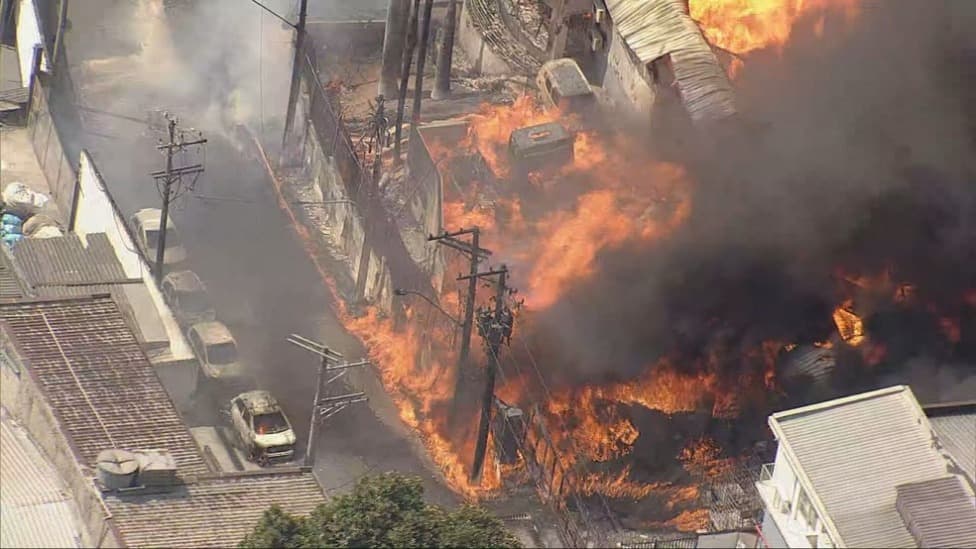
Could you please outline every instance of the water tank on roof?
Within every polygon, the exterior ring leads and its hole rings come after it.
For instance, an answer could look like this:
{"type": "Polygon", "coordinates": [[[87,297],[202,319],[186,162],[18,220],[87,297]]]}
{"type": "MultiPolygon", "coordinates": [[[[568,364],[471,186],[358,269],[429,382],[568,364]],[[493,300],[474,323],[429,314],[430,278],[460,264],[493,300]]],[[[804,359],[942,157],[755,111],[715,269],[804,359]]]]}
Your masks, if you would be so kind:
{"type": "Polygon", "coordinates": [[[139,466],[137,484],[144,486],[169,486],[177,483],[176,471],[177,471],[175,460],[166,450],[152,449],[154,450],[138,450],[134,451],[139,466]]]}
{"type": "Polygon", "coordinates": [[[139,461],[133,453],[124,450],[110,449],[102,452],[97,456],[97,475],[100,482],[106,489],[116,490],[133,486],[139,470],[139,461]]]}

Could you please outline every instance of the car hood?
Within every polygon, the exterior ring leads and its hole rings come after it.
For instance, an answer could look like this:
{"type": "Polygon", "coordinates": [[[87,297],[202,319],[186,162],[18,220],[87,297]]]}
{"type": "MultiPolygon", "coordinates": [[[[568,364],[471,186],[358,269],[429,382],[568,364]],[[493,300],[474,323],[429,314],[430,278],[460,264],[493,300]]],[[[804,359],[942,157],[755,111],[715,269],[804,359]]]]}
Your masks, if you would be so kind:
{"type": "Polygon", "coordinates": [[[296,439],[294,432],[290,429],[279,433],[266,434],[260,435],[255,433],[255,444],[261,447],[267,447],[285,445],[292,445],[295,443],[296,439]]]}

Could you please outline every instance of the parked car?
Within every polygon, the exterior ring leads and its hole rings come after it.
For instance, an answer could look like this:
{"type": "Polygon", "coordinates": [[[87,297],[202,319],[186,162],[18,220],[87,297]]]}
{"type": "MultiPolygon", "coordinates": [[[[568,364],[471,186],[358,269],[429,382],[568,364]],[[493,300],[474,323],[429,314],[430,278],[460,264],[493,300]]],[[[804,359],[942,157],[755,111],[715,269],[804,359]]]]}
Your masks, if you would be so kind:
{"type": "Polygon", "coordinates": [[[544,64],[537,75],[536,83],[543,103],[550,108],[557,108],[584,116],[591,116],[597,108],[597,97],[578,64],[574,59],[562,58],[549,61],[544,64]]]}
{"type": "MultiPolygon", "coordinates": [[[[137,211],[131,218],[131,225],[136,234],[137,244],[143,252],[150,263],[155,263],[160,238],[161,210],[154,208],[148,208],[137,211]]],[[[170,216],[167,220],[167,225],[164,261],[164,265],[169,267],[183,263],[187,257],[186,251],[182,244],[178,232],[170,216]]]]}
{"type": "Polygon", "coordinates": [[[239,359],[236,340],[225,325],[218,321],[207,321],[193,324],[187,332],[187,338],[200,363],[202,372],[207,378],[232,381],[246,377],[243,367],[239,359]]]}
{"type": "Polygon", "coordinates": [[[177,322],[184,330],[195,324],[216,320],[216,312],[209,299],[205,284],[193,271],[183,270],[168,273],[162,280],[161,289],[164,298],[169,305],[177,322]]]}
{"type": "Polygon", "coordinates": [[[261,465],[267,465],[272,462],[289,460],[294,458],[296,437],[289,421],[276,400],[268,391],[255,390],[239,394],[231,400],[230,415],[233,428],[240,439],[249,459],[261,465]]]}

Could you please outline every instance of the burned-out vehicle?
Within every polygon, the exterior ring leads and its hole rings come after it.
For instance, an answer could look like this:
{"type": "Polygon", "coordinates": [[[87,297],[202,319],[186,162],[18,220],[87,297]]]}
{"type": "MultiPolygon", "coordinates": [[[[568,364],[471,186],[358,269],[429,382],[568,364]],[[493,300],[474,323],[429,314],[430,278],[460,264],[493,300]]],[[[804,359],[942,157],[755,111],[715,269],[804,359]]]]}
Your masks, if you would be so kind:
{"type": "Polygon", "coordinates": [[[243,366],[240,361],[236,341],[226,326],[218,321],[208,321],[193,324],[187,332],[187,339],[200,364],[201,370],[206,378],[225,381],[231,383],[246,377],[243,366]]]}
{"type": "Polygon", "coordinates": [[[176,320],[183,331],[196,324],[216,320],[216,312],[208,296],[205,284],[193,271],[184,270],[168,273],[163,279],[161,285],[161,292],[165,300],[170,307],[176,320]]]}
{"type": "Polygon", "coordinates": [[[232,426],[250,460],[263,466],[272,463],[294,459],[296,437],[289,421],[277,401],[268,391],[254,390],[239,394],[231,400],[229,413],[232,426]]]}
{"type": "Polygon", "coordinates": [[[561,124],[553,122],[517,129],[511,133],[509,143],[509,152],[513,168],[516,176],[525,176],[530,172],[548,168],[558,168],[573,161],[574,135],[561,124]]]}
{"type": "Polygon", "coordinates": [[[597,108],[597,97],[578,64],[574,59],[562,58],[546,62],[541,68],[537,76],[536,81],[543,104],[551,108],[557,108],[566,113],[574,113],[585,117],[593,115],[597,108]]]}

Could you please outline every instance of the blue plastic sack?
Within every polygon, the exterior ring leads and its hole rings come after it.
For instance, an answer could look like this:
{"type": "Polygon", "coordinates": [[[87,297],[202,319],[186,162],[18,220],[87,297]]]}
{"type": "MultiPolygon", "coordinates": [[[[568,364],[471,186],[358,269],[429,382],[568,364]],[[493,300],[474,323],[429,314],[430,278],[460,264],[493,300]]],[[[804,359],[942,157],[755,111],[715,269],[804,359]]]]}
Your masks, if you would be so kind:
{"type": "Polygon", "coordinates": [[[2,227],[4,234],[22,234],[22,226],[18,225],[13,225],[3,224],[2,227]]]}
{"type": "Polygon", "coordinates": [[[12,248],[20,241],[25,237],[21,234],[7,234],[2,237],[2,241],[9,247],[12,248]]]}
{"type": "Polygon", "coordinates": [[[19,226],[23,225],[24,221],[23,219],[13,214],[8,213],[4,213],[0,218],[0,224],[7,225],[14,225],[19,226]]]}

